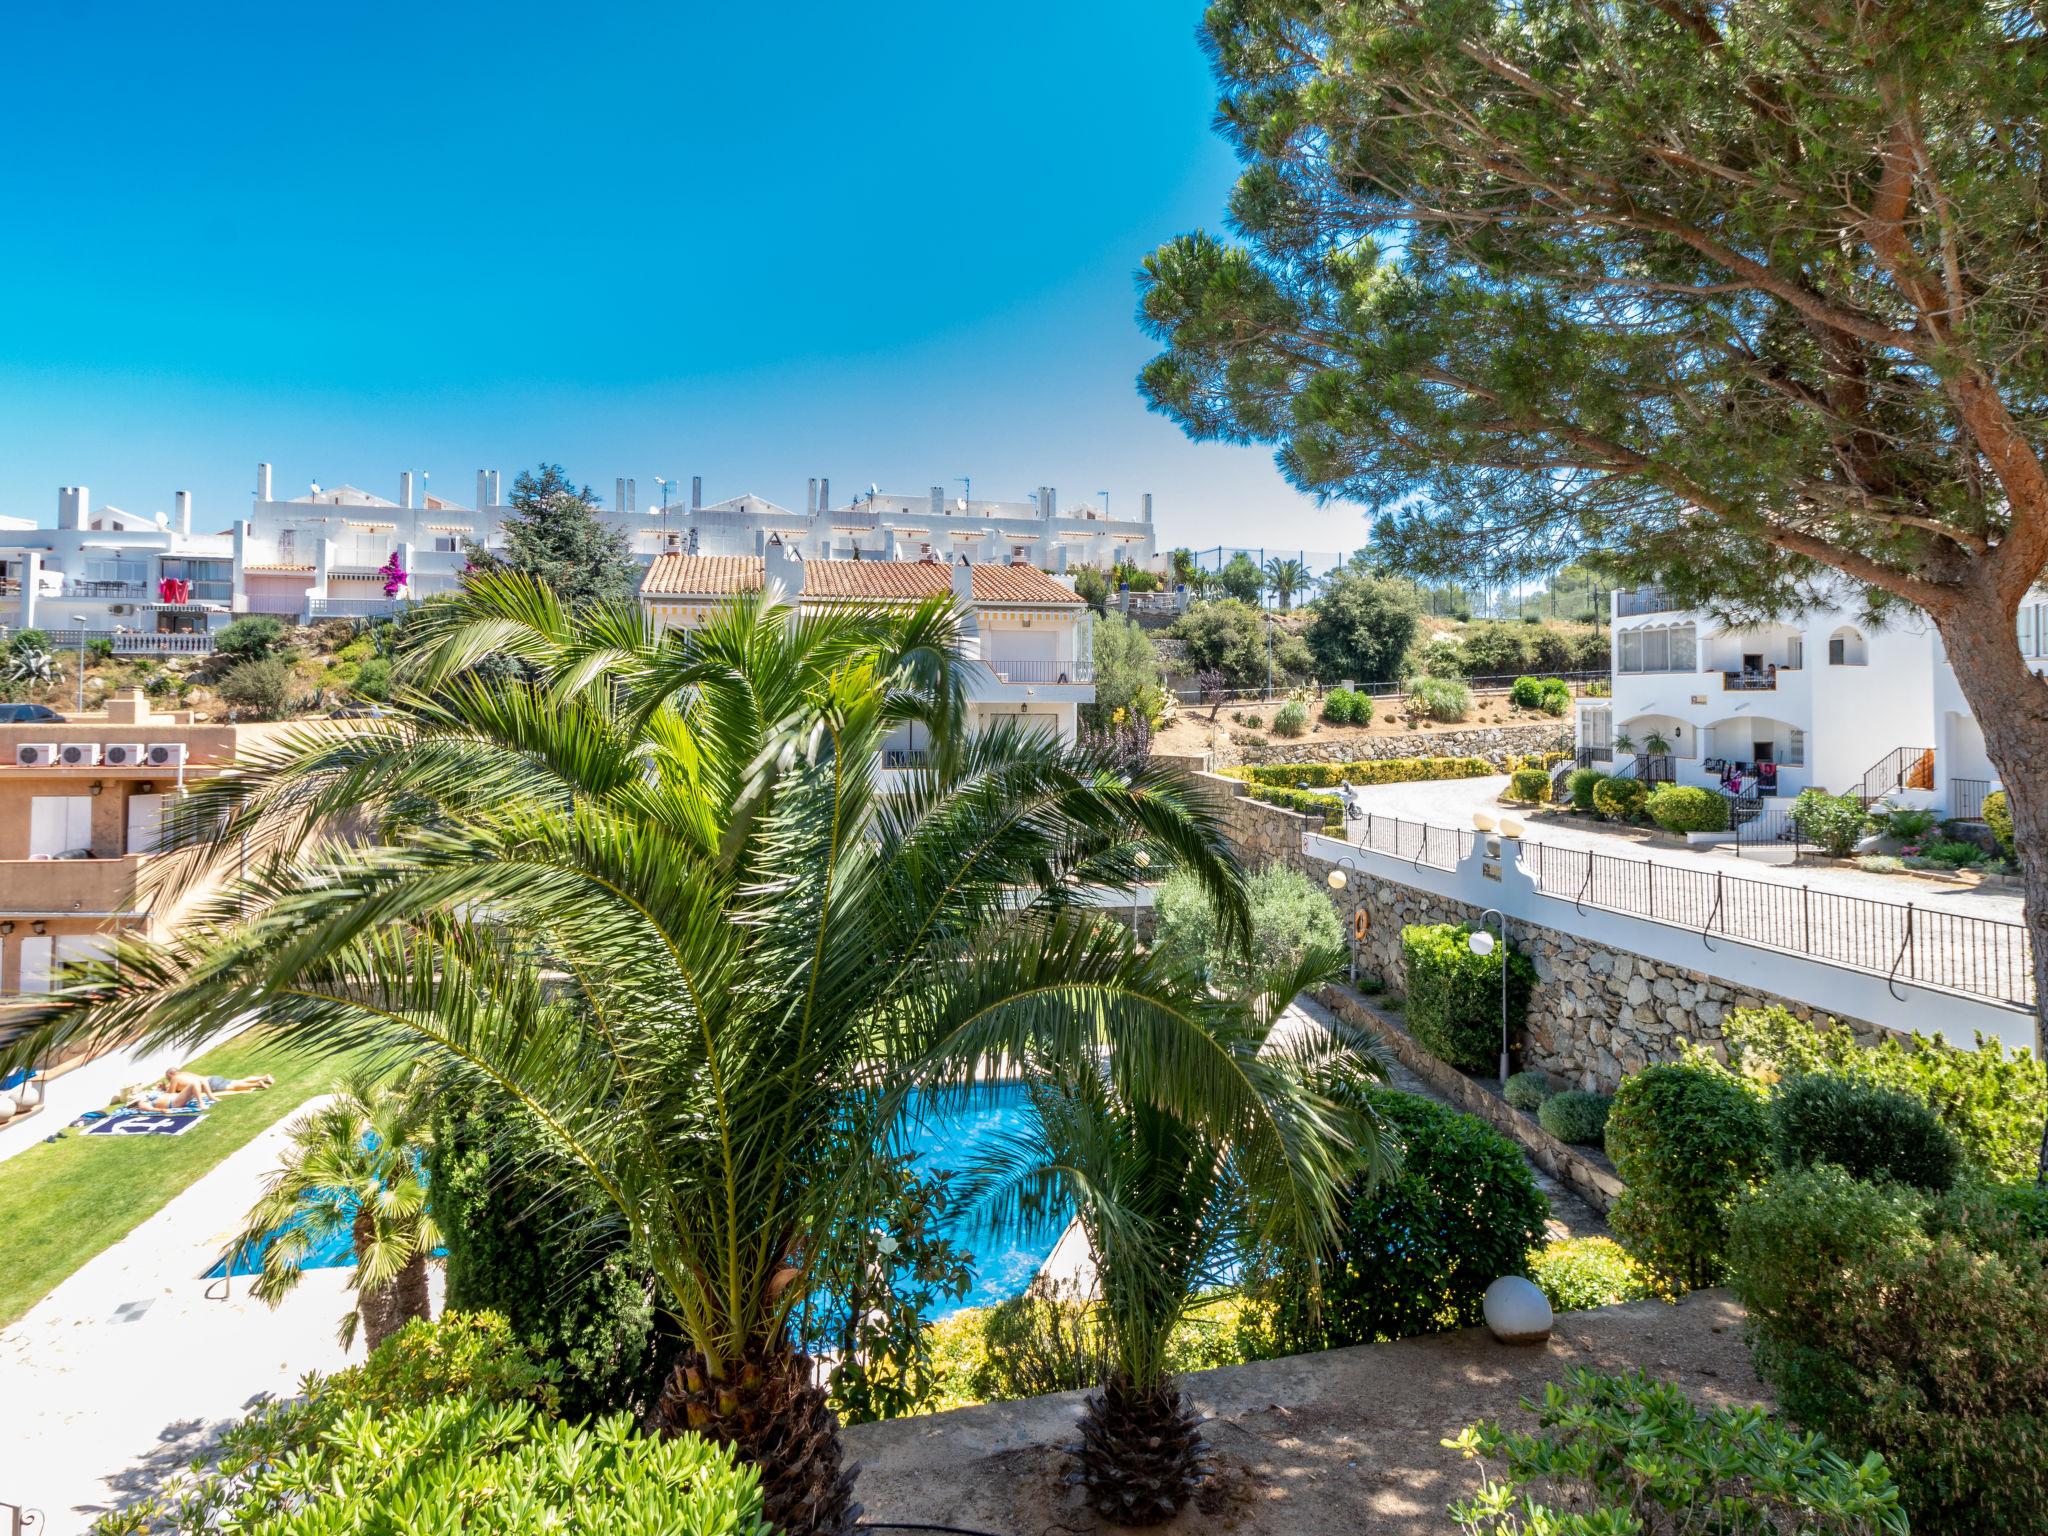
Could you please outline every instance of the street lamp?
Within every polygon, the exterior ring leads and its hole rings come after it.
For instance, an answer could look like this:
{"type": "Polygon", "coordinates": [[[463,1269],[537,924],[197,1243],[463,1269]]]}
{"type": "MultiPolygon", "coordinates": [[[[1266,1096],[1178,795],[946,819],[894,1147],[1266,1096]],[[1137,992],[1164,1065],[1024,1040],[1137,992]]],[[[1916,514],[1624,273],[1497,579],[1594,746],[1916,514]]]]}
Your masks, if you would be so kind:
{"type": "Polygon", "coordinates": [[[1486,909],[1480,916],[1480,927],[1468,936],[1467,944],[1470,951],[1482,959],[1492,954],[1497,946],[1501,952],[1501,1049],[1499,1072],[1501,1084],[1504,1090],[1510,1068],[1508,1030],[1508,972],[1510,955],[1506,944],[1504,915],[1498,909],[1486,909]],[[1500,934],[1498,945],[1494,936],[1486,931],[1484,926],[1489,917],[1497,922],[1500,934]]]}
{"type": "MultiPolygon", "coordinates": [[[[1131,916],[1131,932],[1134,944],[1138,936],[1138,889],[1134,883],[1131,916]]],[[[1134,861],[1142,879],[1143,872],[1148,869],[1151,861],[1149,851],[1139,847],[1134,856],[1134,861]]]]}
{"type": "Polygon", "coordinates": [[[82,713],[84,709],[84,692],[86,645],[85,627],[88,621],[85,615],[72,614],[71,618],[74,625],[78,626],[79,636],[79,646],[76,712],[82,713]]]}
{"type": "MultiPolygon", "coordinates": [[[[1326,882],[1331,892],[1341,892],[1345,890],[1349,882],[1346,870],[1358,871],[1360,867],[1357,861],[1349,857],[1342,857],[1327,875],[1326,882]]],[[[1347,945],[1350,953],[1349,975],[1351,983],[1355,986],[1357,979],[1357,962],[1358,958],[1355,928],[1347,945]]]]}

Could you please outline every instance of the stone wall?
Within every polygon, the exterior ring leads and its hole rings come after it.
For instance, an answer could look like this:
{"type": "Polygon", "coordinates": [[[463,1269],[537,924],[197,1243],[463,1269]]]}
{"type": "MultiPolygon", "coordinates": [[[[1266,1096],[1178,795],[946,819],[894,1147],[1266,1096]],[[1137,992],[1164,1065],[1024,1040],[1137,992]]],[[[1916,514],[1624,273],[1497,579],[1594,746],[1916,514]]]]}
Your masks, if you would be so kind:
{"type": "Polygon", "coordinates": [[[1314,762],[1320,763],[1442,756],[1480,757],[1503,769],[1507,757],[1573,749],[1573,728],[1567,723],[1547,723],[1418,731],[1326,741],[1309,740],[1275,741],[1264,747],[1233,746],[1229,753],[1243,764],[1314,762]]]}
{"type": "MultiPolygon", "coordinates": [[[[1596,943],[1561,930],[1516,919],[1511,926],[1512,941],[1531,956],[1538,976],[1524,1038],[1517,1047],[1517,1066],[1546,1071],[1566,1085],[1611,1093],[1623,1077],[1653,1062],[1677,1059],[1684,1041],[1719,1049],[1722,1019],[1730,1009],[1781,1005],[1800,1018],[1817,1018],[1821,1011],[1792,999],[1747,989],[1704,973],[1596,943]]],[[[1204,782],[1233,797],[1225,813],[1227,835],[1248,869],[1283,861],[1321,881],[1351,934],[1356,910],[1366,910],[1367,932],[1357,945],[1360,974],[1379,978],[1398,993],[1407,990],[1400,938],[1404,926],[1450,922],[1476,924],[1483,908],[1401,883],[1397,878],[1346,868],[1346,888],[1330,892],[1326,876],[1338,865],[1303,854],[1303,833],[1319,830],[1317,819],[1248,799],[1240,782],[1211,775],[1204,782]]],[[[1886,1032],[1867,1021],[1830,1014],[1869,1042],[1886,1032]]]]}

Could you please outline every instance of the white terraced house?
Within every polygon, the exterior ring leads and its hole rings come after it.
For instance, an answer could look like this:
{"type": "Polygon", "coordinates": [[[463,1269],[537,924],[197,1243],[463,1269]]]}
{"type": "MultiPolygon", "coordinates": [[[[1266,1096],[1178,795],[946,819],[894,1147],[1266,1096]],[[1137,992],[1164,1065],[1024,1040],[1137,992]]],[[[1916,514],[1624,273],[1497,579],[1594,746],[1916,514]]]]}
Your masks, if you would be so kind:
{"type": "MultiPolygon", "coordinates": [[[[761,557],[665,555],[655,560],[641,586],[641,603],[659,630],[702,626],[721,602],[772,583],[802,609],[868,605],[910,605],[950,593],[963,609],[965,653],[976,662],[968,692],[970,733],[1000,718],[1043,727],[1068,743],[1076,738],[1078,706],[1094,701],[1092,612],[1067,584],[1025,562],[988,564],[804,558],[772,539],[761,557]]],[[[919,728],[904,725],[884,749],[884,774],[917,769],[928,746],[919,728]]]]}
{"type": "MultiPolygon", "coordinates": [[[[1813,610],[1788,621],[1738,627],[1678,607],[1653,588],[1613,593],[1612,698],[1581,700],[1576,709],[1579,762],[1643,778],[1728,790],[1745,798],[1789,797],[1808,787],[1938,809],[1948,816],[1974,820],[1998,778],[1933,626],[1918,613],[1899,614],[1876,626],[1846,607],[1813,610]]],[[[2048,670],[2048,594],[2038,592],[2019,614],[2018,643],[2039,671],[2048,670]]]]}

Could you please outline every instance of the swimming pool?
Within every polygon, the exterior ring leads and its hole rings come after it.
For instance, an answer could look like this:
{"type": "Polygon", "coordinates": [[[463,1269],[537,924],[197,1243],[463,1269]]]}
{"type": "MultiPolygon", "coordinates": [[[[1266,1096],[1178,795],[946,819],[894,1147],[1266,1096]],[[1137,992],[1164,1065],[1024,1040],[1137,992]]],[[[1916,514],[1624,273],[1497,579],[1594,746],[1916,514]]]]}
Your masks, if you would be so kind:
{"type": "MultiPolygon", "coordinates": [[[[903,1144],[925,1172],[960,1172],[972,1166],[1000,1138],[1030,1128],[1035,1113],[1021,1084],[998,1086],[966,1108],[930,1115],[915,1100],[904,1121],[903,1144]]],[[[975,1278],[967,1295],[958,1302],[948,1301],[932,1312],[933,1320],[1021,1295],[1052,1251],[1067,1222],[1066,1215],[1053,1215],[1030,1231],[995,1238],[962,1216],[949,1223],[948,1237],[971,1256],[975,1278]]],[[[352,1233],[342,1229],[328,1233],[313,1245],[303,1266],[312,1269],[346,1267],[354,1262],[352,1233]]],[[[267,1243],[248,1244],[206,1271],[206,1279],[260,1275],[267,1243]]]]}

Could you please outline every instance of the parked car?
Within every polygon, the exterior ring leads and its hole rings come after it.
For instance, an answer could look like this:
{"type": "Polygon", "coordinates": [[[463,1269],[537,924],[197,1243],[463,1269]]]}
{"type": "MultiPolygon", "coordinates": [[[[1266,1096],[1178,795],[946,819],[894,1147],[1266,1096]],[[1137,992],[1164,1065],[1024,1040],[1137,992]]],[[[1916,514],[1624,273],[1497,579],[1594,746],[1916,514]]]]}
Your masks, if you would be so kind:
{"type": "Polygon", "coordinates": [[[30,703],[0,703],[0,724],[45,723],[65,723],[66,718],[45,705],[30,703]]]}

